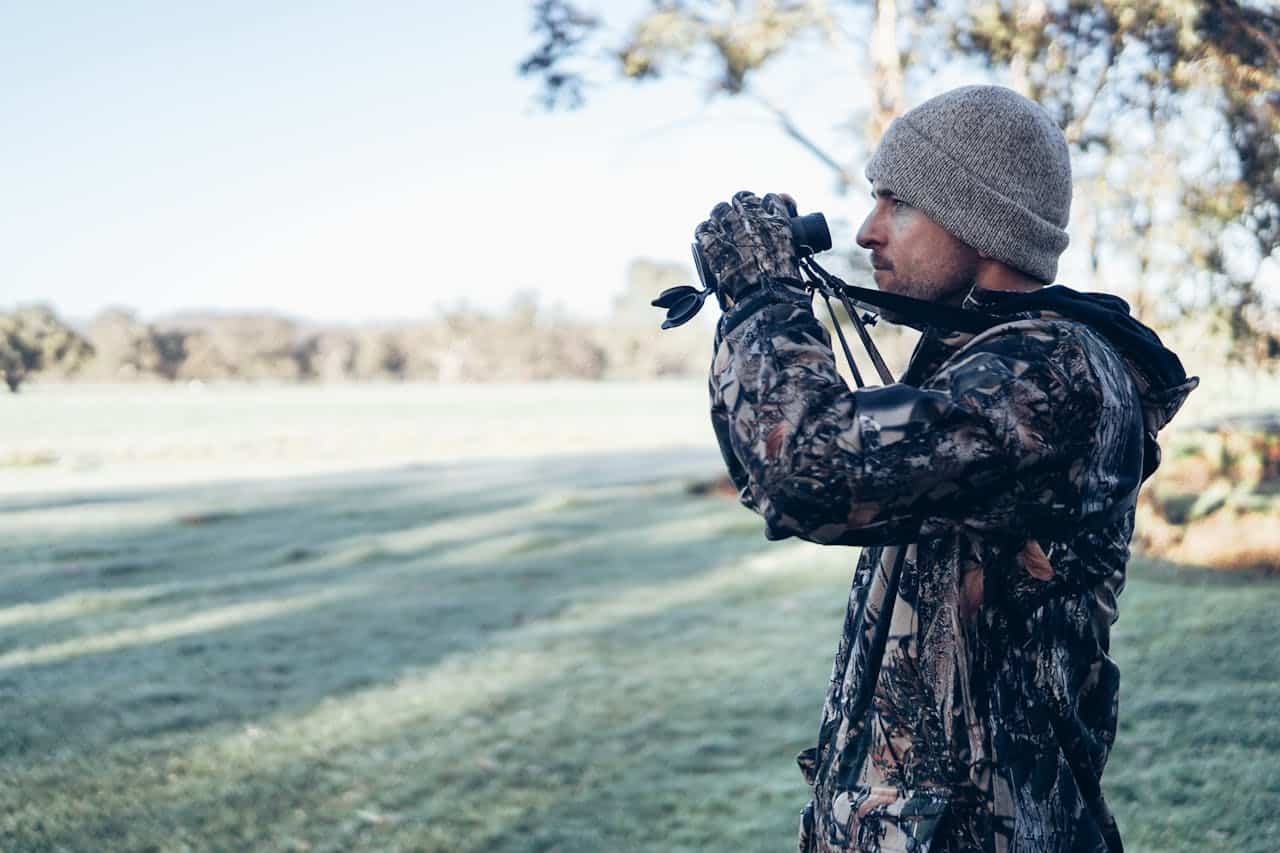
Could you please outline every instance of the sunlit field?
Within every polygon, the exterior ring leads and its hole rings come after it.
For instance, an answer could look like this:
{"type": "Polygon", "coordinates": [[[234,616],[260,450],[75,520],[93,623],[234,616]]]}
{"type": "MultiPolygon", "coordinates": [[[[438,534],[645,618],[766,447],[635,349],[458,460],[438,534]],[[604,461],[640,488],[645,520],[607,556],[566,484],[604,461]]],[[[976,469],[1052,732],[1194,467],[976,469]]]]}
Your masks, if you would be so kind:
{"type": "MultiPolygon", "coordinates": [[[[757,519],[733,501],[697,488],[719,473],[700,382],[623,385],[296,388],[40,387],[0,400],[0,688],[7,714],[0,735],[0,851],[46,850],[759,851],[793,850],[795,818],[807,794],[791,757],[813,740],[856,551],[763,540],[757,519]]],[[[1112,645],[1123,675],[1120,736],[1104,781],[1130,851],[1280,850],[1280,585],[1273,579],[1134,559],[1112,645]]],[[[1214,381],[1188,418],[1280,402],[1273,385],[1259,384],[1247,401],[1214,381]]]]}

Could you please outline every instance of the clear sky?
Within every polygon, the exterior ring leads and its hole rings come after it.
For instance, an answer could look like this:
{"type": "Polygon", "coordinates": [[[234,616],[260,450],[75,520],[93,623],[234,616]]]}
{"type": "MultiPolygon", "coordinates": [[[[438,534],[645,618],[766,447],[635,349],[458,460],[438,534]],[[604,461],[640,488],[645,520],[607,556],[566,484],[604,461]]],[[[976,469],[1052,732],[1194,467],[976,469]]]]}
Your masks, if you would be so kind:
{"type": "MultiPolygon", "coordinates": [[[[740,189],[791,191],[806,207],[857,222],[870,201],[861,192],[837,199],[831,174],[750,104],[707,100],[687,80],[639,87],[619,82],[594,91],[582,112],[545,114],[533,105],[536,83],[517,77],[515,66],[534,44],[528,2],[117,2],[0,2],[0,306],[44,300],[69,317],[85,318],[107,305],[130,305],[148,317],[189,308],[270,309],[321,321],[405,318],[458,302],[499,307],[522,289],[587,316],[605,312],[634,256],[686,261],[692,228],[714,203],[740,189]]],[[[836,65],[829,50],[794,56],[762,82],[825,144],[847,153],[858,134],[845,125],[862,98],[854,72],[836,65]]],[[[592,6],[624,21],[641,2],[612,2],[592,6]]]]}

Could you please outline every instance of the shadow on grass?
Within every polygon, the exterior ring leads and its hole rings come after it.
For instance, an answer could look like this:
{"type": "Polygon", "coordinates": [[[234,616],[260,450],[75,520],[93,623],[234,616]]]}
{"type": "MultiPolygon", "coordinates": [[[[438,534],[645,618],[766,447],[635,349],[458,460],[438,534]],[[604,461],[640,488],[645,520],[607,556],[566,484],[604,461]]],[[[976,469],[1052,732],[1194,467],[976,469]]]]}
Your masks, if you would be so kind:
{"type": "MultiPolygon", "coordinates": [[[[33,591],[30,613],[1,610],[0,693],[11,712],[2,740],[7,772],[0,780],[0,835],[19,849],[395,849],[448,851],[777,850],[793,845],[794,817],[806,794],[790,757],[813,737],[852,565],[852,551],[763,542],[756,519],[729,500],[689,497],[670,458],[632,455],[422,469],[279,484],[271,490],[140,493],[111,505],[156,520],[111,533],[80,530],[78,504],[65,524],[34,528],[17,550],[75,552],[87,567],[109,566],[125,546],[141,561],[171,559],[176,569],[47,579],[59,560],[47,558],[4,588],[33,591]],[[135,645],[76,653],[96,638],[267,603],[294,601],[296,608],[180,636],[138,637],[135,645]],[[68,657],[29,665],[14,654],[60,644],[68,657]],[[190,512],[216,519],[200,525],[174,520],[190,512]]],[[[1123,674],[1120,737],[1104,782],[1131,850],[1280,849],[1280,791],[1271,770],[1280,759],[1278,584],[1135,559],[1112,645],[1123,674]]]]}
{"type": "Polygon", "coordinates": [[[81,591],[100,591],[207,574],[211,558],[265,569],[275,562],[294,562],[325,554],[346,541],[367,540],[406,529],[508,509],[560,492],[622,484],[641,484],[689,473],[714,463],[705,451],[679,451],[571,455],[401,467],[385,470],[262,481],[226,482],[179,487],[117,489],[91,494],[68,493],[25,497],[0,497],[0,528],[7,571],[0,578],[0,607],[33,603],[81,591]]]}
{"type": "MultiPolygon", "coordinates": [[[[224,723],[244,723],[385,683],[490,642],[495,633],[542,621],[605,596],[703,573],[720,561],[759,547],[760,539],[724,534],[745,512],[719,500],[687,501],[680,480],[653,482],[648,474],[671,462],[636,454],[620,459],[594,457],[501,465],[526,474],[503,483],[500,470],[478,470],[477,478],[495,480],[482,489],[466,486],[466,470],[445,466],[389,473],[383,487],[362,477],[346,494],[340,482],[273,484],[267,511],[255,511],[252,497],[242,495],[232,519],[192,527],[179,520],[117,533],[47,535],[31,546],[80,555],[89,577],[62,577],[56,560],[23,576],[23,586],[50,586],[41,600],[0,609],[0,690],[19,721],[0,732],[0,755],[33,762],[54,748],[91,749],[224,723]],[[178,563],[181,571],[112,572],[125,551],[140,565],[178,563]],[[334,519],[353,508],[365,519],[343,526],[334,519]]],[[[134,502],[199,503],[178,490],[134,494],[134,502]]],[[[202,497],[211,513],[234,491],[202,497]]]]}
{"type": "Polygon", "coordinates": [[[673,838],[696,840],[717,832],[736,849],[749,849],[763,826],[774,840],[787,836],[802,787],[789,758],[809,734],[807,722],[820,698],[827,654],[816,654],[802,629],[805,606],[793,596],[816,598],[812,574],[777,569],[763,574],[731,564],[712,571],[630,589],[615,588],[606,596],[539,623],[493,632],[485,646],[456,654],[430,669],[263,722],[265,732],[227,731],[183,742],[166,751],[116,748],[95,762],[32,768],[29,779],[37,790],[61,776],[63,798],[25,828],[26,838],[56,848],[85,838],[112,839],[123,850],[167,842],[281,848],[292,837],[315,849],[539,849],[561,842],[583,850],[645,842],[664,850],[673,838]],[[123,791],[85,814],[68,805],[114,786],[123,791]],[[727,833],[723,820],[742,813],[727,833]]]}
{"type": "MultiPolygon", "coordinates": [[[[11,716],[1,742],[13,786],[0,785],[0,834],[28,849],[75,847],[91,840],[105,850],[156,846],[285,847],[286,830],[322,849],[352,849],[370,832],[400,827],[413,849],[467,849],[453,834],[465,831],[477,843],[561,800],[575,802],[584,777],[603,782],[618,767],[679,758],[644,745],[683,718],[680,703],[706,704],[708,688],[727,692],[729,708],[753,692],[771,719],[782,717],[777,689],[731,690],[732,683],[751,684],[751,655],[709,658],[688,645],[730,624],[743,637],[751,630],[724,598],[760,589],[760,579],[738,575],[738,563],[765,544],[752,517],[729,500],[688,497],[683,479],[654,479],[670,470],[669,459],[590,459],[590,471],[556,460],[478,489],[438,480],[439,471],[396,472],[385,488],[360,483],[347,499],[340,484],[298,483],[292,503],[285,488],[273,490],[270,512],[255,512],[248,497],[228,515],[224,492],[200,509],[216,522],[140,524],[113,535],[47,526],[22,546],[74,554],[93,566],[111,565],[123,548],[145,561],[166,556],[183,567],[162,580],[111,574],[60,580],[24,615],[11,606],[0,682],[11,716]],[[174,637],[148,628],[312,594],[327,595],[294,608],[174,637]],[[354,505],[377,521],[373,529],[336,526],[335,515],[354,505]],[[470,809],[467,789],[507,804],[503,815],[470,809]],[[250,540],[267,553],[245,563],[221,539],[250,540]],[[697,663],[673,680],[661,677],[667,663],[692,652],[697,663]],[[125,635],[137,642],[104,649],[101,638],[125,635]],[[140,594],[92,607],[92,595],[140,594]],[[38,651],[52,646],[66,654],[41,662],[38,651]],[[400,810],[385,824],[370,809],[400,810]],[[513,748],[520,759],[499,774],[513,748]]],[[[129,509],[140,503],[199,505],[189,494],[171,490],[103,503],[129,509]]],[[[806,678],[812,690],[805,707],[816,704],[821,679],[806,678]]],[[[26,573],[23,583],[37,585],[48,565],[26,573]]],[[[791,745],[774,756],[787,763],[791,745]]]]}

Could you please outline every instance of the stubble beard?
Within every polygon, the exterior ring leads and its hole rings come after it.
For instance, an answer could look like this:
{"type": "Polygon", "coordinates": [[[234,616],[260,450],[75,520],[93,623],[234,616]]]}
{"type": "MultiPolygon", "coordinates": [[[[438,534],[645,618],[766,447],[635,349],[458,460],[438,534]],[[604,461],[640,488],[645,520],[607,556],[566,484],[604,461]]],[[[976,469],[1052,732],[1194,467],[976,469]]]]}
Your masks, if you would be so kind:
{"type": "Polygon", "coordinates": [[[903,278],[894,273],[891,285],[882,289],[896,294],[926,301],[948,304],[960,304],[973,286],[976,270],[976,264],[971,267],[966,265],[962,265],[943,275],[921,276],[903,278]]]}

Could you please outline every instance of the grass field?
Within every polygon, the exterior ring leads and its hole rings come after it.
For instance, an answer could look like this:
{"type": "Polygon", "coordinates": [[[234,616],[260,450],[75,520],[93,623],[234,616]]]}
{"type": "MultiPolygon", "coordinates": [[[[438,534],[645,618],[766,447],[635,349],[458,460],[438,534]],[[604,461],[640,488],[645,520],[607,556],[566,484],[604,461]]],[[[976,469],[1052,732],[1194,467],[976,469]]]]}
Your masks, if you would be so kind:
{"type": "MultiPolygon", "coordinates": [[[[795,817],[806,795],[792,755],[812,742],[855,553],[799,543],[765,543],[755,517],[731,501],[689,494],[688,484],[718,469],[701,435],[679,450],[685,417],[705,430],[702,412],[662,413],[702,391],[663,386],[643,405],[627,393],[573,421],[574,403],[548,407],[546,417],[510,417],[525,433],[524,453],[412,461],[344,473],[291,473],[271,466],[271,476],[228,476],[225,458],[196,462],[204,480],[163,475],[180,452],[155,455],[119,449],[164,446],[171,432],[153,426],[147,436],[106,436],[96,446],[85,431],[76,453],[99,452],[98,463],[85,470],[65,461],[16,469],[0,500],[0,850],[773,851],[792,848],[795,817]],[[551,455],[530,436],[555,436],[561,423],[598,423],[582,429],[577,452],[551,455]],[[635,432],[592,444],[592,432],[625,417],[635,432]]],[[[1113,642],[1123,675],[1120,737],[1104,782],[1130,851],[1280,850],[1280,584],[1135,559],[1113,642]]],[[[243,405],[264,427],[245,433],[251,445],[273,424],[305,424],[304,416],[243,405]]],[[[415,428],[430,432],[434,416],[425,402],[405,403],[427,426],[387,422],[388,442],[407,440],[415,428]]]]}

